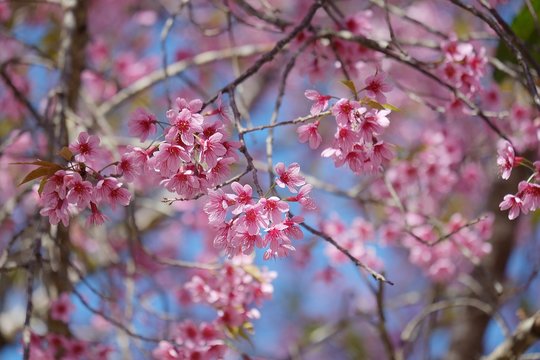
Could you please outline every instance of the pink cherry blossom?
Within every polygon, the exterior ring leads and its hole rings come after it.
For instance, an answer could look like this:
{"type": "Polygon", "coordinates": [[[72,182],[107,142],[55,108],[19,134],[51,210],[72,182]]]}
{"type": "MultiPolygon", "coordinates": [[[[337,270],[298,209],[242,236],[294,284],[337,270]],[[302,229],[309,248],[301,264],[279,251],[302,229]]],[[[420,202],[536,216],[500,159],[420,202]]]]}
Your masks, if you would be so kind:
{"type": "Polygon", "coordinates": [[[126,206],[130,203],[131,195],[127,189],[123,188],[121,183],[115,178],[111,177],[107,177],[107,178],[100,180],[97,184],[95,188],[95,193],[99,202],[100,201],[110,204],[113,209],[118,205],[126,206]]]}
{"type": "Polygon", "coordinates": [[[207,114],[209,116],[218,114],[221,119],[227,123],[231,123],[231,120],[232,116],[230,108],[224,105],[223,102],[222,96],[220,93],[216,102],[216,109],[207,114]]]}
{"type": "Polygon", "coordinates": [[[147,157],[145,153],[141,151],[133,150],[134,151],[124,153],[121,158],[120,162],[116,166],[116,172],[122,176],[126,181],[130,182],[134,181],[143,170],[145,165],[146,165],[147,157]]]}
{"type": "Polygon", "coordinates": [[[225,155],[226,151],[225,147],[220,143],[224,135],[218,132],[214,134],[204,141],[202,145],[201,156],[201,161],[206,162],[209,167],[214,167],[217,163],[219,157],[225,155]]]}
{"type": "Polygon", "coordinates": [[[254,204],[252,197],[253,192],[252,187],[248,184],[242,186],[239,182],[234,182],[230,185],[235,194],[230,196],[235,202],[236,206],[232,213],[236,215],[242,213],[247,206],[254,204]]]}
{"type": "Polygon", "coordinates": [[[335,140],[335,146],[344,151],[348,151],[352,149],[355,144],[360,141],[361,138],[359,132],[355,131],[348,127],[344,127],[338,126],[336,132],[334,136],[335,140]]]}
{"type": "Polygon", "coordinates": [[[53,225],[57,225],[60,221],[64,226],[68,226],[69,222],[70,213],[69,212],[67,199],[61,198],[58,192],[52,191],[43,194],[42,200],[43,204],[43,208],[39,211],[42,216],[49,216],[49,222],[53,225]]]}
{"type": "Polygon", "coordinates": [[[373,12],[370,10],[364,10],[366,11],[361,11],[354,14],[355,15],[350,15],[346,17],[345,22],[346,28],[353,33],[359,35],[368,35],[372,29],[372,21],[373,12]]]}
{"type": "Polygon", "coordinates": [[[290,251],[296,251],[290,240],[283,231],[287,229],[287,226],[281,223],[272,226],[266,229],[266,234],[264,240],[265,245],[269,247],[262,257],[266,260],[273,258],[277,258],[284,257],[288,255],[290,251]]]}
{"type": "Polygon", "coordinates": [[[303,233],[301,229],[297,224],[303,223],[304,219],[304,218],[300,216],[294,216],[291,218],[287,217],[283,222],[283,223],[286,227],[284,230],[284,235],[290,239],[299,240],[303,238],[303,233]]]}
{"type": "Polygon", "coordinates": [[[319,121],[313,123],[300,126],[297,130],[299,140],[301,143],[305,143],[309,141],[309,145],[312,150],[318,148],[322,141],[322,138],[318,131],[319,121]]]}
{"type": "Polygon", "coordinates": [[[505,195],[503,201],[499,204],[499,208],[503,211],[505,210],[509,210],[508,219],[512,220],[518,217],[521,212],[526,213],[527,211],[523,206],[523,201],[521,198],[514,195],[509,194],[505,195]]]}
{"type": "Polygon", "coordinates": [[[205,121],[202,126],[203,130],[200,134],[200,138],[203,140],[207,140],[208,139],[213,135],[217,133],[221,133],[224,137],[221,139],[225,138],[225,133],[226,133],[224,125],[221,121],[215,121],[213,122],[205,121]]]}
{"type": "Polygon", "coordinates": [[[284,164],[280,162],[275,166],[275,170],[277,175],[276,181],[276,185],[284,189],[286,185],[292,193],[296,193],[298,191],[294,188],[305,184],[305,178],[299,174],[300,170],[299,164],[293,163],[286,168],[284,164]]]}
{"type": "Polygon", "coordinates": [[[208,215],[208,217],[210,224],[222,224],[225,220],[227,208],[235,203],[232,197],[225,193],[220,189],[215,190],[210,190],[208,193],[209,200],[205,203],[204,210],[208,215]]]}
{"type": "Polygon", "coordinates": [[[390,144],[386,143],[383,140],[373,144],[372,155],[374,166],[377,166],[385,162],[390,161],[394,157],[394,153],[393,148],[390,144]]]}
{"type": "Polygon", "coordinates": [[[429,267],[428,273],[431,278],[438,282],[445,282],[453,278],[457,270],[455,264],[449,259],[438,259],[434,264],[429,267]]]}
{"type": "Polygon", "coordinates": [[[231,165],[235,163],[235,159],[230,157],[226,157],[218,160],[215,166],[209,169],[206,173],[207,178],[211,184],[217,184],[225,180],[227,176],[229,176],[231,168],[231,165]]]}
{"type": "Polygon", "coordinates": [[[43,190],[43,194],[51,193],[52,192],[56,192],[60,198],[64,199],[67,195],[69,189],[67,185],[70,180],[72,175],[63,170],[57,170],[52,176],[48,178],[43,190]]]}
{"type": "Polygon", "coordinates": [[[87,226],[97,226],[101,225],[108,220],[107,216],[106,216],[98,209],[96,204],[94,202],[90,202],[91,211],[91,215],[87,218],[87,226]]]}
{"type": "Polygon", "coordinates": [[[71,360],[84,358],[88,356],[87,352],[88,348],[86,343],[73,339],[74,340],[70,340],[66,341],[65,350],[65,354],[66,352],[65,358],[71,360]]]}
{"type": "Polygon", "coordinates": [[[311,197],[309,195],[313,187],[309,184],[305,184],[307,185],[302,186],[298,192],[298,194],[291,200],[294,201],[298,201],[302,206],[305,210],[315,210],[317,207],[315,203],[311,197]]]}
{"type": "Polygon", "coordinates": [[[93,188],[92,184],[88,181],[83,181],[79,173],[74,173],[71,178],[67,184],[69,190],[66,198],[69,202],[77,205],[80,209],[87,207],[93,197],[93,188]]]}
{"type": "Polygon", "coordinates": [[[132,136],[138,137],[143,143],[147,138],[155,135],[156,131],[156,125],[157,121],[155,115],[152,114],[141,108],[137,108],[131,116],[128,123],[129,130],[129,134],[132,136]]]}
{"type": "Polygon", "coordinates": [[[506,180],[509,178],[512,170],[515,165],[515,155],[514,150],[511,144],[507,141],[500,141],[498,147],[498,151],[497,164],[502,175],[502,178],[506,180]]]}
{"type": "MultiPolygon", "coordinates": [[[[379,135],[382,131],[383,127],[381,123],[385,124],[384,120],[380,121],[379,119],[386,119],[385,114],[388,114],[389,111],[382,114],[384,115],[379,115],[373,111],[364,114],[363,119],[360,124],[358,128],[358,133],[361,139],[364,139],[364,141],[369,142],[375,135],[379,135]]],[[[382,110],[378,113],[383,112],[382,110]]]]}
{"type": "Polygon", "coordinates": [[[281,222],[282,218],[282,214],[289,211],[289,206],[286,202],[275,196],[267,198],[261,198],[259,202],[262,206],[265,214],[273,223],[277,223],[281,222]]]}
{"type": "Polygon", "coordinates": [[[540,207],[540,185],[535,183],[530,183],[525,181],[521,181],[518,186],[519,194],[520,197],[523,201],[523,208],[529,211],[534,211],[540,207]]]}
{"type": "Polygon", "coordinates": [[[318,91],[314,90],[306,90],[304,94],[308,99],[313,101],[315,102],[312,106],[310,112],[313,116],[317,115],[324,111],[328,106],[328,102],[331,98],[331,96],[323,95],[321,95],[318,91]]]}
{"type": "Polygon", "coordinates": [[[183,108],[179,114],[172,118],[170,120],[172,126],[168,132],[166,138],[167,141],[173,142],[179,139],[185,144],[189,145],[193,145],[194,140],[194,136],[196,132],[202,132],[202,119],[197,116],[193,116],[193,115],[187,108],[183,108]]]}
{"type": "Polygon", "coordinates": [[[66,293],[62,293],[58,298],[51,303],[50,310],[50,315],[52,319],[66,323],[68,322],[74,309],[74,307],[69,298],[69,295],[66,293]]]}
{"type": "Polygon", "coordinates": [[[236,141],[231,141],[227,140],[229,141],[223,141],[222,144],[225,148],[227,152],[222,156],[225,158],[230,158],[234,160],[238,160],[238,151],[237,151],[240,147],[240,143],[236,141]]]}
{"type": "Polygon", "coordinates": [[[442,49],[448,58],[454,61],[458,62],[464,60],[466,56],[472,54],[474,49],[472,45],[468,43],[458,42],[455,38],[442,44],[442,49]]]}
{"type": "Polygon", "coordinates": [[[255,235],[259,233],[259,228],[264,228],[268,226],[268,221],[264,214],[263,204],[257,203],[259,204],[247,206],[244,211],[244,214],[237,221],[237,225],[239,229],[245,229],[251,235],[255,235]]]}
{"type": "Polygon", "coordinates": [[[181,168],[177,173],[170,178],[165,179],[161,181],[161,185],[165,187],[169,192],[175,192],[181,196],[185,198],[189,198],[196,194],[200,187],[200,183],[198,178],[192,170],[183,169],[181,168]]]}
{"type": "Polygon", "coordinates": [[[100,140],[98,136],[94,135],[90,135],[86,132],[81,132],[78,137],[77,141],[69,146],[70,151],[74,154],[77,161],[84,162],[95,160],[101,156],[102,152],[99,146],[100,140]]]}
{"type": "Polygon", "coordinates": [[[367,108],[363,108],[358,102],[345,99],[341,99],[332,106],[332,114],[335,116],[337,124],[344,127],[355,120],[355,110],[358,110],[358,113],[361,114],[365,112],[367,108]]]}
{"type": "Polygon", "coordinates": [[[164,177],[170,177],[176,173],[182,164],[182,160],[188,163],[191,161],[191,157],[184,147],[165,142],[159,145],[159,149],[149,161],[149,165],[151,166],[164,177]]]}
{"type": "Polygon", "coordinates": [[[177,351],[174,345],[164,340],[163,340],[159,342],[158,347],[153,350],[152,354],[155,359],[164,360],[171,360],[180,359],[180,355],[177,351]]]}
{"type": "Polygon", "coordinates": [[[253,235],[248,232],[244,230],[245,231],[237,232],[235,236],[232,241],[239,247],[244,255],[249,255],[253,253],[255,247],[262,248],[263,246],[263,240],[259,233],[253,235]]]}
{"type": "Polygon", "coordinates": [[[185,109],[189,111],[192,117],[195,117],[197,122],[202,123],[203,117],[199,114],[198,114],[202,107],[203,102],[199,99],[187,100],[184,98],[176,98],[175,103],[173,108],[167,112],[167,117],[172,118],[183,110],[185,109]]]}
{"type": "Polygon", "coordinates": [[[384,93],[391,91],[393,87],[385,81],[385,75],[383,72],[379,72],[365,79],[365,89],[367,92],[368,96],[373,98],[380,103],[386,103],[386,98],[384,93]]]}

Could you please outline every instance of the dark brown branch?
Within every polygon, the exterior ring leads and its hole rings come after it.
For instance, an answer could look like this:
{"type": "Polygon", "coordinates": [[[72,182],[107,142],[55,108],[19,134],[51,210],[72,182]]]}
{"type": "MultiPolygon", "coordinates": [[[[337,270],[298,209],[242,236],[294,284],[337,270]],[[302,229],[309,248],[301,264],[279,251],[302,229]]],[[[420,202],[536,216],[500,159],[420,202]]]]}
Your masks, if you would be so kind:
{"type": "Polygon", "coordinates": [[[4,64],[0,69],[0,76],[4,82],[10,89],[13,93],[16,98],[21,104],[25,106],[32,116],[36,121],[38,125],[42,126],[45,124],[45,120],[24,94],[15,86],[6,72],[4,64]]]}
{"type": "Polygon", "coordinates": [[[356,42],[366,47],[386,55],[391,58],[412,68],[446,88],[452,93],[461,101],[473,111],[475,115],[479,116],[486,124],[490,128],[500,137],[510,142],[512,142],[487,115],[472,102],[468,99],[466,95],[459,91],[454,87],[444,81],[438,76],[425,69],[422,64],[405,55],[396,52],[391,48],[388,42],[378,41],[361,36],[355,35],[347,31],[341,31],[337,32],[333,31],[325,31],[320,34],[321,36],[328,37],[336,37],[344,40],[356,42]]]}
{"type": "Polygon", "coordinates": [[[203,105],[203,109],[215,101],[216,101],[219,95],[229,91],[234,88],[259,71],[263,65],[273,60],[275,56],[283,50],[287,44],[291,42],[294,38],[310,25],[312,19],[317,11],[322,5],[322,0],[317,0],[309,9],[306,15],[302,20],[297,27],[296,27],[284,38],[278,41],[271,50],[260,57],[257,61],[234,80],[219,90],[214,97],[207,101],[203,105]]]}
{"type": "Polygon", "coordinates": [[[293,25],[288,21],[284,20],[272,14],[260,11],[252,7],[247,1],[243,0],[234,0],[244,11],[250,15],[254,16],[268,23],[277,27],[282,30],[291,25],[293,25]]]}

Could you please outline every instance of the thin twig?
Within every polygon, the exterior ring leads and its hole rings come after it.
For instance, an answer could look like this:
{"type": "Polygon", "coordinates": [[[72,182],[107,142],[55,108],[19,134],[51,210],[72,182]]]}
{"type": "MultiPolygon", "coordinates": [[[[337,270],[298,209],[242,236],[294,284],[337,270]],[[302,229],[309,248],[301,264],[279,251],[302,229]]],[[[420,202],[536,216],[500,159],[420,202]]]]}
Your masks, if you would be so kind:
{"type": "MultiPolygon", "coordinates": [[[[231,48],[220,50],[214,50],[201,53],[190,59],[179,61],[168,66],[166,71],[169,76],[175,76],[183,72],[187,69],[194,66],[200,66],[237,56],[238,57],[248,57],[268,50],[269,45],[246,45],[235,48],[231,48]]],[[[166,75],[162,68],[151,73],[136,81],[128,87],[122,90],[105,102],[95,111],[102,116],[105,117],[112,111],[133,97],[152,87],[165,79],[166,75]]]]}
{"type": "Polygon", "coordinates": [[[379,273],[367,265],[362,262],[351,254],[348,250],[343,247],[336,241],[330,236],[316,229],[304,222],[299,225],[311,233],[323,239],[332,245],[346,256],[358,267],[363,269],[369,273],[372,277],[378,281],[394,285],[394,283],[386,278],[385,276],[379,273]]]}
{"type": "Polygon", "coordinates": [[[317,0],[309,9],[305,17],[301,21],[298,26],[293,29],[286,37],[278,41],[271,50],[262,55],[258,60],[234,80],[220,89],[215,96],[210,99],[203,104],[203,109],[216,100],[222,94],[231,90],[259,71],[263,65],[273,60],[275,56],[283,50],[287,44],[291,41],[306,28],[309,26],[312,19],[317,11],[322,5],[322,0],[317,0]]]}

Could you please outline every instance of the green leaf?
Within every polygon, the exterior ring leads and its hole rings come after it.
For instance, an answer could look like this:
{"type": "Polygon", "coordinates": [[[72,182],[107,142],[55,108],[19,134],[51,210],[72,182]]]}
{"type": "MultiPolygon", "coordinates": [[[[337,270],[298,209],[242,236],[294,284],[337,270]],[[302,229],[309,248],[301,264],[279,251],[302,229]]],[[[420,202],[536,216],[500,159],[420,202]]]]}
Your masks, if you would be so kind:
{"type": "MultiPolygon", "coordinates": [[[[532,56],[536,61],[540,61],[540,52],[538,51],[539,41],[538,42],[539,35],[535,26],[534,18],[525,3],[521,9],[514,18],[512,22],[511,27],[515,34],[525,43],[525,47],[530,51],[532,56]],[[537,47],[535,53],[534,50],[535,46],[537,47]]],[[[503,40],[500,40],[496,52],[495,57],[504,63],[508,63],[517,64],[514,52],[509,48],[503,40]]],[[[494,77],[497,82],[500,83],[508,76],[497,68],[494,73],[494,77]]],[[[540,17],[540,0],[531,0],[532,7],[537,16],[540,17]]]]}
{"type": "Polygon", "coordinates": [[[399,108],[393,105],[386,103],[382,105],[384,106],[383,107],[388,110],[394,111],[395,112],[399,112],[400,110],[399,108]]]}
{"type": "Polygon", "coordinates": [[[254,346],[254,345],[249,335],[253,332],[253,326],[251,323],[247,322],[246,321],[238,330],[238,335],[239,337],[244,339],[245,340],[252,346],[254,346]]]}
{"type": "Polygon", "coordinates": [[[353,82],[350,80],[341,80],[340,82],[344,85],[352,92],[355,97],[357,93],[357,91],[354,82],[353,82]]]}
{"type": "Polygon", "coordinates": [[[367,105],[372,108],[379,110],[384,110],[385,108],[383,105],[376,101],[372,99],[368,98],[363,98],[361,101],[361,103],[367,105]]]}

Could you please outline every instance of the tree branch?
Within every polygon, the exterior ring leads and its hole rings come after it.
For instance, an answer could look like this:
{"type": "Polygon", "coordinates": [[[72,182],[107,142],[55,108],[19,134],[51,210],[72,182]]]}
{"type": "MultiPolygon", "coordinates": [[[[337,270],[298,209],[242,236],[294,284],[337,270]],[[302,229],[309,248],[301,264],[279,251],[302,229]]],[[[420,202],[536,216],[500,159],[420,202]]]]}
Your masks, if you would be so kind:
{"type": "Polygon", "coordinates": [[[540,311],[523,321],[518,325],[513,335],[501,344],[490,354],[484,360],[517,360],[521,354],[522,354],[531,346],[536,342],[540,340],[540,311]]]}

